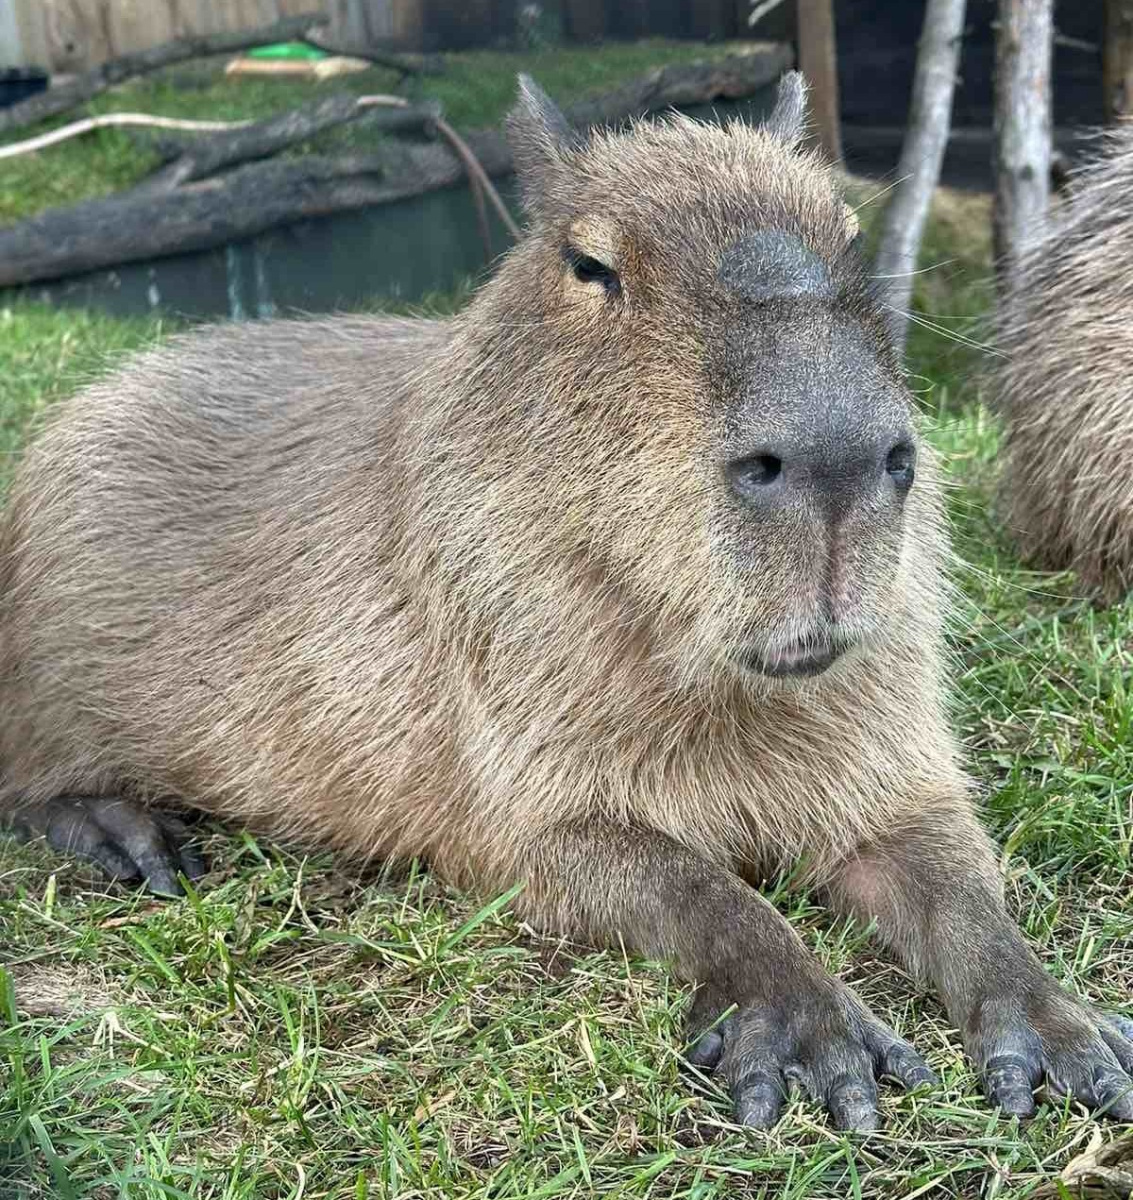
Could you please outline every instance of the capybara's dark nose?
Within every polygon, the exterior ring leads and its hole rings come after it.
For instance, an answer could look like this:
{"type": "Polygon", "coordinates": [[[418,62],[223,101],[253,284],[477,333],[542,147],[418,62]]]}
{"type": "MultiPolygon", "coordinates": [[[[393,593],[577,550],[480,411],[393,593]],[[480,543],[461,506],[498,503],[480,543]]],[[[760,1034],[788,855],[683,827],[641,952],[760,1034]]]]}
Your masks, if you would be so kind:
{"type": "Polygon", "coordinates": [[[726,463],[725,472],[733,492],[752,509],[772,509],[814,498],[839,507],[849,506],[857,499],[876,496],[879,489],[899,503],[908,493],[915,479],[916,451],[911,435],[890,436],[871,447],[849,444],[834,437],[807,445],[766,444],[726,463]]]}

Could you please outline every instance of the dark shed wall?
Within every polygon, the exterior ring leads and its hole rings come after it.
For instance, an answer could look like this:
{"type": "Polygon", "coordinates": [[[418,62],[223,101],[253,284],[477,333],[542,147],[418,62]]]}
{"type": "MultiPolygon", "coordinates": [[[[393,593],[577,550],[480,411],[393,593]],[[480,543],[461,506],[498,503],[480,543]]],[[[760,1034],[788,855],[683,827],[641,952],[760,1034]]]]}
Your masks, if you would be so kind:
{"type": "MultiPolygon", "coordinates": [[[[891,125],[907,111],[925,0],[836,0],[836,14],[843,121],[863,125],[891,125]]],[[[1082,0],[1078,3],[1056,2],[1056,23],[1059,36],[1090,46],[1058,44],[1055,51],[1054,78],[1055,123],[1059,125],[1098,124],[1104,119],[1101,77],[1101,51],[1104,16],[1104,0],[1082,0]]],[[[992,119],[992,89],[995,0],[968,0],[966,35],[962,53],[960,86],[955,100],[954,124],[958,126],[990,126],[992,119]]]]}
{"type": "MultiPolygon", "coordinates": [[[[903,123],[907,111],[925,0],[835,0],[843,120],[848,123],[887,126],[903,123]]],[[[794,0],[785,0],[753,29],[746,24],[751,0],[560,0],[564,37],[577,41],[654,36],[681,38],[758,38],[773,40],[795,40],[794,0]]],[[[1054,53],[1055,123],[1062,125],[1099,124],[1103,119],[1101,53],[1105,0],[1056,0],[1056,25],[1061,40],[1054,53]]],[[[995,0],[969,0],[961,79],[954,116],[957,126],[991,125],[995,0]]]]}

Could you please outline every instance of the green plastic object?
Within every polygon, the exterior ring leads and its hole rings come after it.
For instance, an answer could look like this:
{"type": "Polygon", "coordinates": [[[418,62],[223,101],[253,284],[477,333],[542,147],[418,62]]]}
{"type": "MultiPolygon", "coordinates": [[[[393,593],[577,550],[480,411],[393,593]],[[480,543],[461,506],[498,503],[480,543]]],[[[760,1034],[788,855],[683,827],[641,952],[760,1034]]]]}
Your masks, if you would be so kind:
{"type": "Polygon", "coordinates": [[[272,44],[254,48],[248,51],[248,57],[263,59],[302,59],[313,60],[327,58],[327,52],[302,42],[287,42],[272,44]]]}

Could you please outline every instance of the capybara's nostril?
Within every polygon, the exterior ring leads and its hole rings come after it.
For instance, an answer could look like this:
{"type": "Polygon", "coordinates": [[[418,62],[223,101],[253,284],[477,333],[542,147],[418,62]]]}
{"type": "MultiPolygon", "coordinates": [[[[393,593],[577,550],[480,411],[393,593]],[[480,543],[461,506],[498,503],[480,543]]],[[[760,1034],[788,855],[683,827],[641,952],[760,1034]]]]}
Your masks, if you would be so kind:
{"type": "Polygon", "coordinates": [[[907,492],[911,487],[915,478],[916,451],[913,445],[905,441],[899,441],[890,449],[885,462],[885,470],[901,492],[907,492]]]}
{"type": "Polygon", "coordinates": [[[754,498],[780,481],[783,474],[783,460],[778,456],[771,453],[761,453],[728,462],[727,473],[733,488],[742,498],[754,498]]]}

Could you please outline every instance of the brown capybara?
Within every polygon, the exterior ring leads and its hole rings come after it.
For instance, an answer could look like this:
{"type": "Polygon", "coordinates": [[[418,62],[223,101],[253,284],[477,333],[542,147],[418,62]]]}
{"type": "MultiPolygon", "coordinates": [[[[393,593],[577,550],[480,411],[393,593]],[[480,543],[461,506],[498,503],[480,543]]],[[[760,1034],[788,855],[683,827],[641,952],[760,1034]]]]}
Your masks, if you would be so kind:
{"type": "Polygon", "coordinates": [[[850,1130],[877,1126],[879,1076],[910,1086],[933,1079],[923,1060],[824,969],[753,883],[797,861],[834,911],[870,921],[910,970],[936,987],[998,1105],[1025,1115],[1038,1082],[1133,1118],[1131,1030],[1058,988],[1005,912],[994,850],[978,824],[943,707],[942,567],[947,551],[936,464],[917,436],[912,404],[852,243],[853,221],[819,159],[800,150],[804,85],[792,74],[764,128],[673,119],[579,135],[528,80],[509,123],[531,228],[470,306],[452,321],[350,318],[217,329],[178,339],[71,401],[22,462],[4,519],[0,597],[0,763],[4,804],[25,827],[165,892],[196,866],[166,800],[363,858],[420,855],[454,883],[495,893],[520,882],[519,912],[549,931],[672,958],[681,976],[698,982],[692,1058],[727,1078],[742,1122],[774,1123],[792,1078],[850,1130]]]}
{"type": "Polygon", "coordinates": [[[1044,234],[1021,258],[1003,301],[999,342],[1004,355],[993,374],[990,400],[1005,419],[1005,437],[1000,494],[1002,514],[1028,560],[1052,570],[1072,568],[1087,589],[1114,602],[1133,587],[1133,326],[1129,321],[1133,276],[1125,272],[1127,249],[1133,239],[1133,126],[1126,125],[1111,135],[1106,155],[1076,178],[1065,206],[1044,234]]]}

